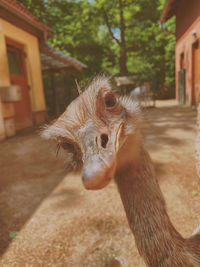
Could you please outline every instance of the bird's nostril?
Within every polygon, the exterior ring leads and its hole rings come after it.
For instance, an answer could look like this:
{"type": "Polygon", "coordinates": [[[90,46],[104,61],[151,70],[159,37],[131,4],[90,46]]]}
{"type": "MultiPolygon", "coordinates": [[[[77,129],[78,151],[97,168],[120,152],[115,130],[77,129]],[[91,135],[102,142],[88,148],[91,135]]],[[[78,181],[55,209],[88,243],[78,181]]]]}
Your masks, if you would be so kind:
{"type": "Polygon", "coordinates": [[[106,148],[106,146],[108,142],[108,135],[106,134],[102,134],[101,137],[101,146],[104,148],[106,148]]]}

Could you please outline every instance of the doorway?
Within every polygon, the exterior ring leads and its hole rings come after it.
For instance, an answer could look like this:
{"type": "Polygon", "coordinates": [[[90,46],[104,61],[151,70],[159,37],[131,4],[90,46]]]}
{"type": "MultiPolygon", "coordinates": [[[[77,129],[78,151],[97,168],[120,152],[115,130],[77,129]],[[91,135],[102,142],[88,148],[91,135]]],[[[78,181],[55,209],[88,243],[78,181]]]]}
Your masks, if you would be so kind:
{"type": "Polygon", "coordinates": [[[186,87],[185,80],[186,75],[185,64],[185,59],[184,54],[183,52],[180,56],[180,69],[178,73],[178,91],[179,103],[181,104],[185,104],[186,87]]]}
{"type": "Polygon", "coordinates": [[[32,114],[31,107],[29,92],[29,88],[27,78],[25,59],[24,45],[21,44],[14,41],[10,39],[6,38],[7,55],[10,75],[10,78],[11,84],[15,85],[19,85],[21,87],[21,91],[22,97],[21,101],[17,102],[14,103],[15,114],[15,118],[14,116],[16,130],[18,130],[26,128],[33,126],[32,114]]]}
{"type": "Polygon", "coordinates": [[[199,99],[200,81],[200,77],[199,73],[200,69],[200,48],[199,41],[197,41],[193,44],[192,49],[192,84],[192,104],[195,105],[198,103],[199,99]]]}

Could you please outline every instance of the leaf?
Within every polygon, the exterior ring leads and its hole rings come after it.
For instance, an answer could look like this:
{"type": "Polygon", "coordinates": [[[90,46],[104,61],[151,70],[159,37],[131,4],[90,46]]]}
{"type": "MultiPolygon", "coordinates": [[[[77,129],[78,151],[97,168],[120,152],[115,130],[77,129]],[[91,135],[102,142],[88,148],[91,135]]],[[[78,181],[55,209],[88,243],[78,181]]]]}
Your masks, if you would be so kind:
{"type": "Polygon", "coordinates": [[[196,196],[197,194],[198,196],[198,192],[194,190],[192,190],[192,195],[196,196]]]}
{"type": "Polygon", "coordinates": [[[9,232],[9,237],[13,239],[14,237],[18,235],[18,232],[16,231],[12,231],[14,232],[9,232]]]}

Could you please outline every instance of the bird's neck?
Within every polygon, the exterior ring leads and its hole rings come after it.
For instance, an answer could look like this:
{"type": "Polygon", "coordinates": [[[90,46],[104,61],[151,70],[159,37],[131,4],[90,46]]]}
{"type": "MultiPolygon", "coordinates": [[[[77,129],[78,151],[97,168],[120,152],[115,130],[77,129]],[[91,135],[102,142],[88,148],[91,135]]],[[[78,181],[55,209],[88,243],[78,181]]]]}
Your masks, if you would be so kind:
{"type": "MultiPolygon", "coordinates": [[[[133,158],[132,163],[129,159],[127,164],[123,164],[117,169],[115,178],[118,188],[126,213],[130,227],[134,235],[137,247],[139,252],[144,259],[148,266],[172,266],[170,265],[162,265],[162,262],[172,258],[177,254],[180,249],[184,247],[184,240],[178,232],[176,231],[171,222],[166,211],[165,202],[159,186],[154,174],[154,172],[150,157],[141,144],[140,146],[136,148],[137,156],[134,154],[129,157],[133,158]]],[[[124,157],[125,152],[122,151],[122,157],[124,157]]]]}

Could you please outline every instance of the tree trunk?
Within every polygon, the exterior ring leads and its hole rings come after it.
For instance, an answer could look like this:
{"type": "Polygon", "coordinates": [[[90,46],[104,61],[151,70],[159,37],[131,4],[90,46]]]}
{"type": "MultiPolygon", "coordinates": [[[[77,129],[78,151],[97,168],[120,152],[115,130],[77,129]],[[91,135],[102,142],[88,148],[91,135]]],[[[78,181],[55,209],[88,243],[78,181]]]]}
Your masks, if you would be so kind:
{"type": "Polygon", "coordinates": [[[122,0],[118,0],[119,5],[120,17],[120,23],[119,27],[120,31],[120,40],[117,38],[115,36],[112,31],[112,27],[109,21],[109,19],[106,11],[104,7],[102,7],[102,10],[105,22],[109,33],[112,39],[116,42],[120,49],[120,56],[119,60],[120,72],[121,75],[126,75],[128,74],[127,63],[127,53],[125,35],[125,27],[123,9],[123,5],[122,0]]]}
{"type": "Polygon", "coordinates": [[[120,47],[120,58],[119,62],[120,68],[120,74],[124,75],[128,74],[127,63],[127,52],[126,48],[125,31],[125,25],[124,20],[123,7],[122,0],[118,0],[119,4],[120,12],[120,40],[121,38],[120,47]]]}
{"type": "Polygon", "coordinates": [[[126,51],[124,47],[120,47],[120,63],[119,61],[120,69],[120,74],[125,75],[129,74],[128,73],[128,71],[126,63],[127,62],[126,51]]]}

